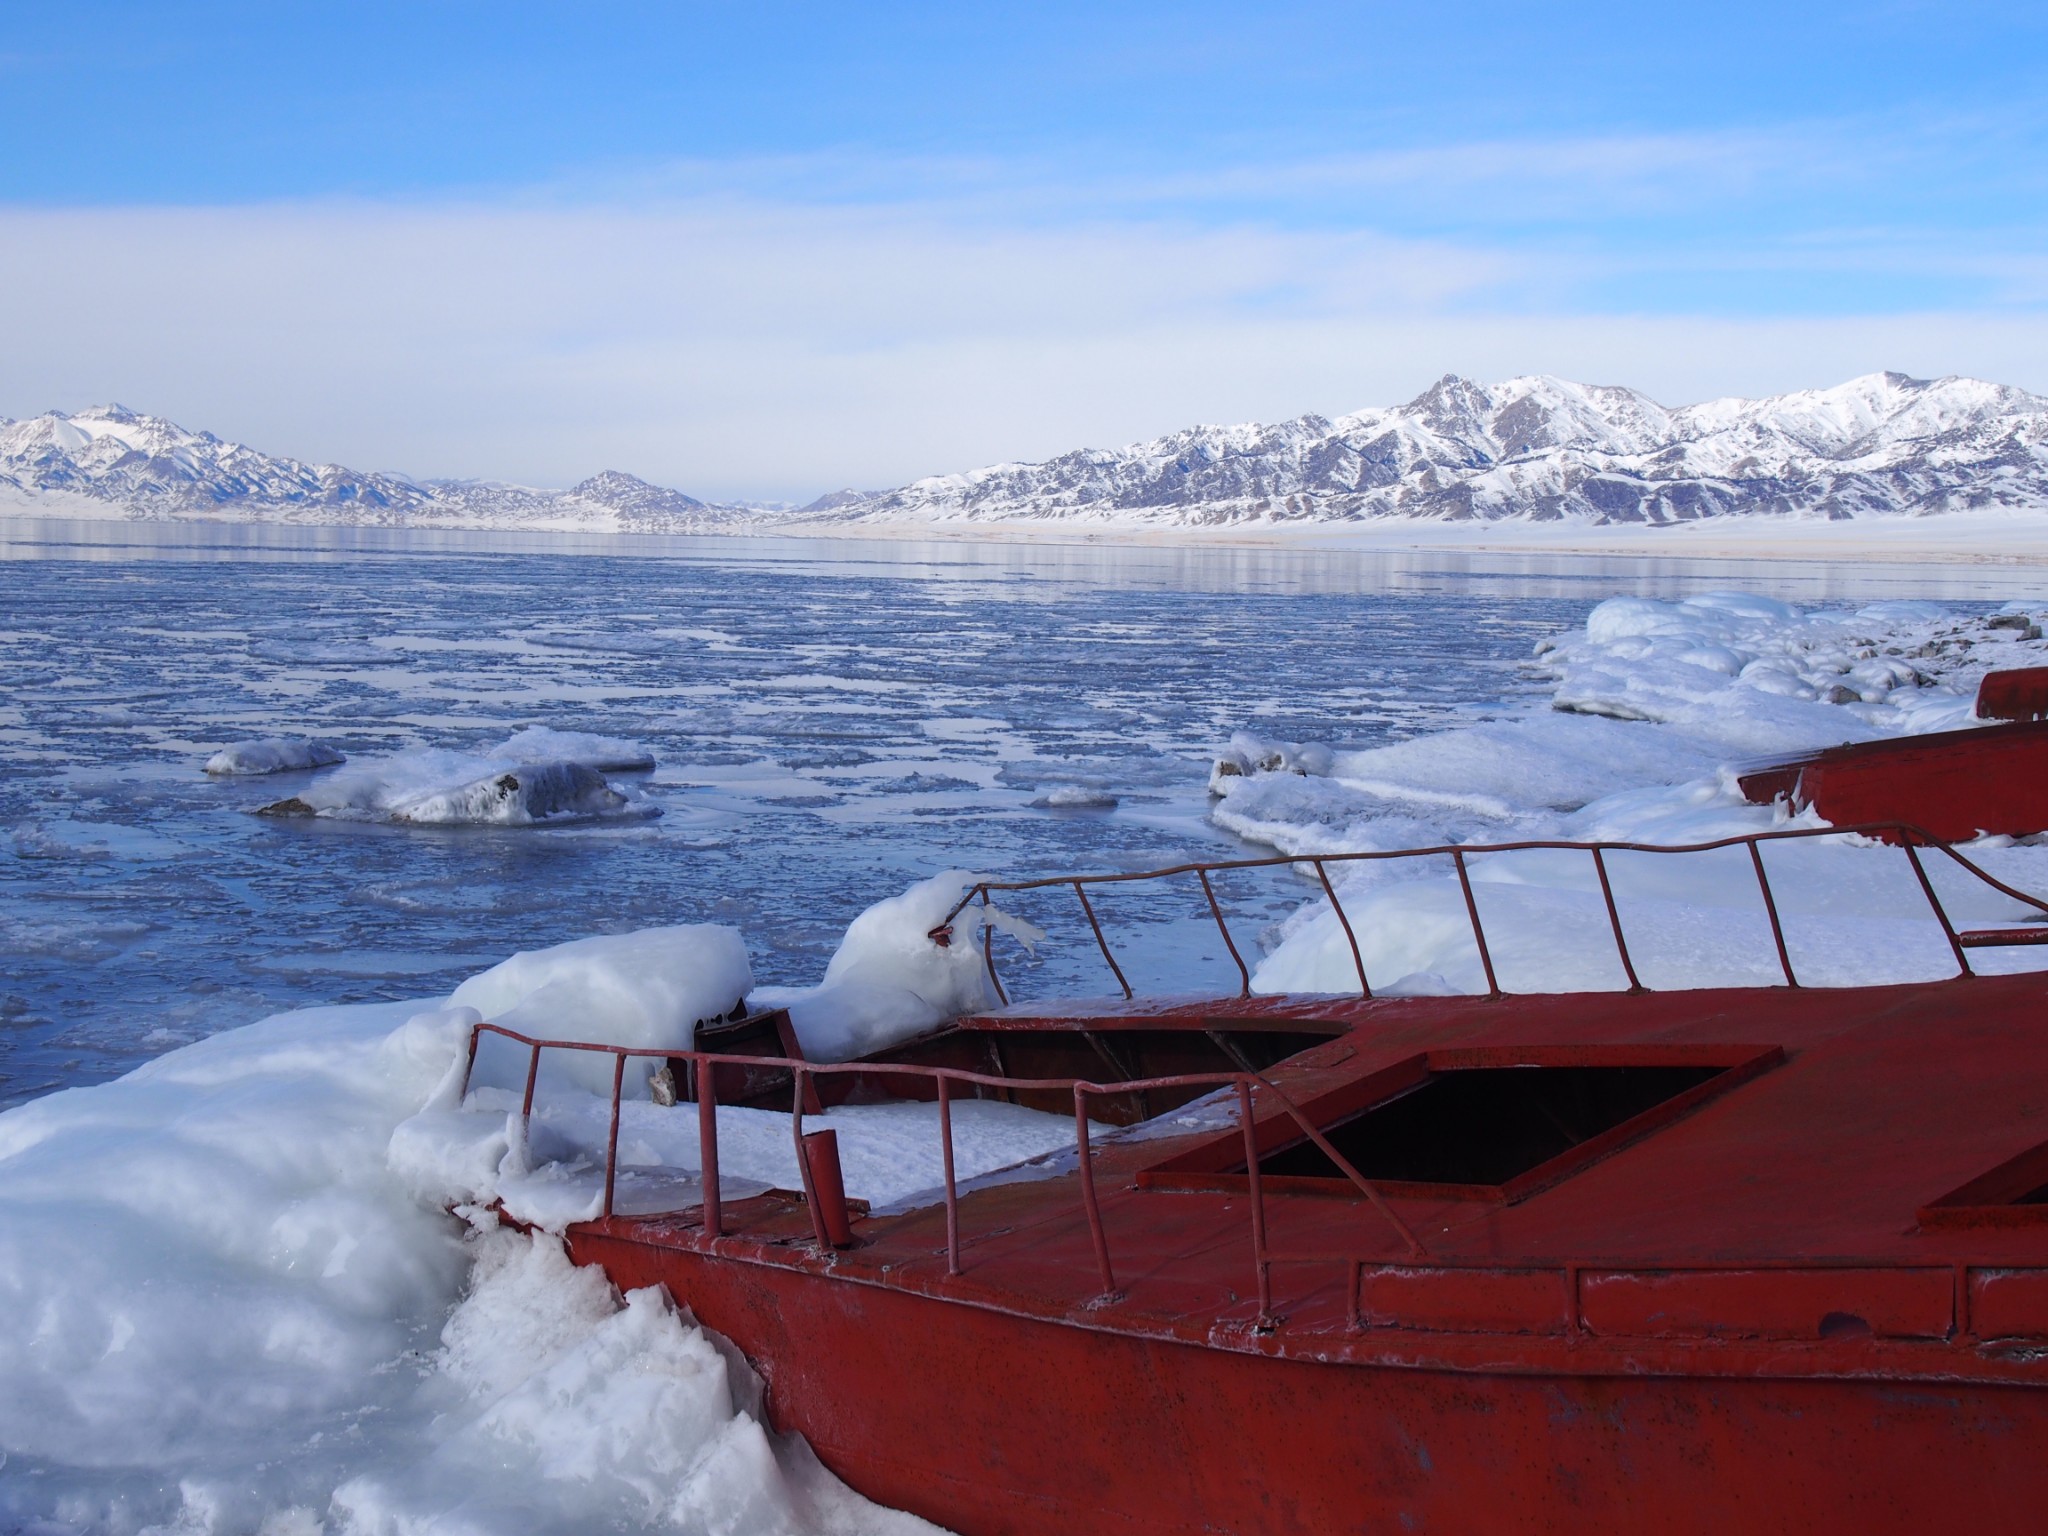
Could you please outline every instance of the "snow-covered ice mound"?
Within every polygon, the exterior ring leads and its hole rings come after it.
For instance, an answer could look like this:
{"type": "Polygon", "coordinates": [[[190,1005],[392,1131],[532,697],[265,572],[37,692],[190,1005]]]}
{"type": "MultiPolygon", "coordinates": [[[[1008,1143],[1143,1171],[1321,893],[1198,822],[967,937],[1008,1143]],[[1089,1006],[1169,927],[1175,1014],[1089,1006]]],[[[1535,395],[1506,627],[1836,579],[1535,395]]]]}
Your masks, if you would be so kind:
{"type": "Polygon", "coordinates": [[[259,775],[337,765],[346,761],[346,755],[330,742],[315,738],[293,737],[265,737],[227,745],[212,755],[205,764],[205,773],[222,776],[259,775]]]}
{"type": "Polygon", "coordinates": [[[522,826],[592,820],[645,818],[660,814],[658,809],[611,784],[599,770],[579,762],[563,760],[520,760],[417,747],[374,761],[359,761],[317,780],[296,796],[263,808],[263,815],[297,815],[430,826],[522,826]]]}
{"type": "Polygon", "coordinates": [[[1029,946],[1044,938],[1041,929],[995,906],[970,905],[953,919],[953,934],[947,946],[934,945],[929,935],[962,896],[985,876],[951,870],[865,909],[850,925],[820,984],[813,988],[763,987],[750,999],[755,1007],[786,1007],[809,1060],[836,1061],[868,1054],[960,1015],[997,1007],[1000,999],[988,977],[978,938],[984,925],[1005,931],[1029,946]]]}
{"type": "Polygon", "coordinates": [[[930,1528],[867,1504],[826,1474],[802,1445],[765,1430],[756,1384],[658,1290],[619,1295],[596,1273],[572,1269],[554,1238],[518,1236],[480,1215],[471,1229],[444,1211],[445,1191],[417,1189],[418,1170],[386,1159],[394,1134],[460,1065],[467,1033],[463,1015],[401,1003],[291,1013],[183,1048],[111,1084],[59,1093],[0,1116],[0,1528],[74,1532],[584,1532],[617,1530],[906,1532],[930,1528]]]}
{"type": "Polygon", "coordinates": [[[647,772],[658,766],[653,752],[643,744],[626,739],[536,726],[521,730],[486,751],[488,757],[518,762],[568,761],[602,772],[647,772]]]}
{"type": "MultiPolygon", "coordinates": [[[[691,1049],[699,1023],[731,1017],[742,1011],[753,981],[744,941],[736,929],[712,925],[680,925],[577,940],[517,955],[464,982],[450,997],[451,1006],[476,1010],[476,1016],[536,1038],[600,1042],[662,1051],[691,1049]]],[[[487,1038],[479,1049],[477,1082],[522,1082],[526,1053],[511,1043],[487,1038]],[[507,1076],[493,1078],[503,1060],[507,1076]]],[[[548,1065],[597,1092],[610,1092],[611,1060],[582,1053],[557,1053],[548,1065]]],[[[653,1058],[629,1062],[627,1091],[645,1098],[648,1078],[661,1064],[653,1058]]]]}
{"type": "MultiPolygon", "coordinates": [[[[1532,674],[1548,696],[1473,725],[1366,749],[1273,741],[1242,732],[1216,760],[1212,819],[1229,832],[1295,855],[1546,839],[1684,844],[1790,825],[1785,806],[1749,806],[1732,770],[1762,756],[1970,725],[1976,683],[1988,669],[2048,664],[2036,616],[2018,608],[1977,616],[1926,603],[1882,603],[1851,612],[1806,611],[1772,600],[1723,592],[1676,603],[1624,597],[1597,605],[1583,630],[1542,644],[1532,674]]],[[[1766,856],[1801,981],[1838,985],[1927,978],[1951,973],[1954,960],[1900,852],[1833,841],[1775,845],[1766,856]]],[[[1705,856],[1617,855],[1608,860],[1633,957],[1651,986],[1771,984],[1782,979],[1747,854],[1738,849],[1705,856]]],[[[1539,991],[1624,986],[1593,864],[1585,853],[1525,852],[1470,860],[1484,924],[1504,987],[1539,991]]],[[[1375,989],[1483,991],[1486,983],[1455,872],[1442,860],[1330,866],[1375,989]]],[[[1259,990],[1348,991],[1358,986],[1349,940],[1325,901],[1316,901],[1285,925],[1253,980],[1259,990]]],[[[2029,911],[1953,870],[1934,870],[1952,914],[1971,923],[2022,920],[2029,911]]],[[[2021,889],[2048,891],[2048,850],[1989,839],[1971,854],[2021,889]]],[[[1977,957],[1981,969],[2020,968],[2039,963],[2009,951],[1977,957]]]]}
{"type": "MultiPolygon", "coordinates": [[[[609,1071],[597,1093],[574,1072],[544,1072],[530,1135],[517,1114],[524,1069],[494,1081],[488,1059],[463,1095],[468,1036],[482,1009],[548,1038],[591,1038],[659,1048],[688,1043],[697,1019],[730,1007],[751,983],[743,945],[729,929],[678,927],[578,941],[518,956],[471,979],[449,999],[305,1010],[215,1035],[102,1086],[59,1092],[0,1116],[0,1531],[315,1533],[715,1531],[737,1535],[928,1532],[924,1523],[868,1504],[824,1471],[802,1442],[769,1432],[753,1375],[660,1289],[618,1295],[598,1272],[571,1268],[556,1238],[499,1228],[485,1201],[553,1229],[595,1211],[609,1117],[609,1071]]],[[[848,1105],[816,1119],[839,1130],[849,1193],[878,1206],[932,1197],[943,1173],[934,1105],[848,1105]]],[[[699,1148],[694,1106],[627,1102],[619,1138],[621,1208],[671,1209],[694,1192],[699,1148]]],[[[878,906],[838,979],[936,997],[966,995],[949,965],[902,967],[910,927],[942,912],[963,876],[878,906]]],[[[955,1105],[957,1167],[969,1179],[1071,1146],[1071,1119],[989,1101],[955,1105]]],[[[731,1194],[799,1182],[786,1113],[721,1107],[722,1173],[731,1194]]]]}

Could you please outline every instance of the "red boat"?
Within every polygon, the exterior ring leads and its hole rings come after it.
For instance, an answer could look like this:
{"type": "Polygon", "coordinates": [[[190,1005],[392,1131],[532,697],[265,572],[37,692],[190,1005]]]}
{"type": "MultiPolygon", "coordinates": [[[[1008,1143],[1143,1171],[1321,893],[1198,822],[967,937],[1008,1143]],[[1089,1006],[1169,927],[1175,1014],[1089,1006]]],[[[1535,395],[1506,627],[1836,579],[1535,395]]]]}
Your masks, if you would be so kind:
{"type": "Polygon", "coordinates": [[[1978,719],[2006,723],[1842,745],[1756,767],[1738,777],[1740,789],[1753,804],[1787,801],[1795,812],[1811,809],[1837,825],[1907,821],[1945,840],[1966,841],[1984,834],[2028,835],[2048,830],[2048,717],[2048,667],[1989,672],[1980,683],[1975,708],[1978,719]]]}
{"type": "MultiPolygon", "coordinates": [[[[1783,986],[1655,993],[1636,983],[1622,914],[1607,904],[1629,991],[1532,996],[1375,997],[1361,962],[1356,995],[1237,997],[1000,1008],[854,1063],[804,1062],[771,1015],[707,1031],[670,1065],[699,1110],[703,1187],[691,1208],[648,1217],[610,1214],[568,1230],[571,1254],[627,1288],[661,1283],[760,1369],[775,1427],[802,1433],[829,1467],[862,1493],[973,1536],[1079,1531],[1235,1533],[1637,1531],[2039,1532],[2048,1522],[2048,975],[1973,975],[1973,952],[2048,935],[2031,922],[1959,930],[1940,903],[1929,862],[1988,882],[2038,916],[2048,910],[1914,828],[1877,828],[1902,846],[1957,964],[1953,980],[1855,989],[1803,988],[1779,925],[1762,850],[1781,840],[1842,834],[1801,829],[1725,840],[1750,851],[1783,966],[1783,986]],[[948,1174],[930,1199],[883,1213],[845,1200],[830,1134],[805,1136],[807,1112],[885,1098],[933,1101],[948,1174]],[[985,1095],[1074,1115],[1071,1152],[969,1183],[952,1177],[951,1105],[985,1095]],[[719,1197],[716,1103],[789,1105],[806,1187],[726,1201],[719,1197]]],[[[1123,978],[1087,892],[1112,880],[1197,879],[1236,957],[1210,875],[1266,860],[976,889],[970,901],[1034,884],[1071,886],[1113,974],[1123,978]]],[[[1337,902],[1327,867],[1353,858],[1440,857],[1466,877],[1467,847],[1301,860],[1337,902]]],[[[1473,941],[1492,981],[1485,930],[1464,878],[1473,941]]],[[[532,1050],[626,1051],[531,1039],[485,1024],[532,1050]]],[[[1546,843],[1586,851],[1602,877],[1612,845],[1546,843]]]]}

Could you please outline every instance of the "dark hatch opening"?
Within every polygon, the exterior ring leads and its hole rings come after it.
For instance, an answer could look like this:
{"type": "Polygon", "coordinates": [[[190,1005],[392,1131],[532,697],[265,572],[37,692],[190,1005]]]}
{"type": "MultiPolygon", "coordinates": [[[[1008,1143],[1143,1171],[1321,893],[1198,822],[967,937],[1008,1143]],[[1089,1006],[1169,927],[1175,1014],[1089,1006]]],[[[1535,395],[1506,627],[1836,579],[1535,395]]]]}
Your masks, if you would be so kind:
{"type": "Polygon", "coordinates": [[[2048,1142],[2027,1149],[1918,1210],[1918,1223],[1924,1229],[2004,1227],[2039,1227],[2048,1223],[2048,1142]]]}
{"type": "MultiPolygon", "coordinates": [[[[1410,1091],[1320,1130],[1343,1157],[1369,1180],[1432,1184],[1503,1186],[1582,1144],[1724,1073],[1725,1065],[1483,1066],[1431,1073],[1410,1091]]],[[[1341,1180],[1344,1174],[1319,1146],[1305,1139],[1260,1158],[1264,1175],[1341,1180]]]]}

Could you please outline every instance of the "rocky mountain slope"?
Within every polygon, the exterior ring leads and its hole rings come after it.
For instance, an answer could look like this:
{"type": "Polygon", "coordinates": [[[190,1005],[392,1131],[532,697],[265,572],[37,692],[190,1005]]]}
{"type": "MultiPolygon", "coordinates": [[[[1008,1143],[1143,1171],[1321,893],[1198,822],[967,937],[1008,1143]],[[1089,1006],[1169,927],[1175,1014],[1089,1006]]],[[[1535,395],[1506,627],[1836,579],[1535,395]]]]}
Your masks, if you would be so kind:
{"type": "Polygon", "coordinates": [[[1003,464],[874,493],[838,493],[813,505],[813,515],[877,521],[1046,520],[1197,525],[1396,517],[1664,523],[1731,513],[1840,518],[2012,507],[2048,509],[2048,398],[1963,377],[1924,381],[1886,372],[1829,389],[1668,409],[1635,391],[1532,376],[1488,386],[1448,375],[1408,404],[1329,419],[1314,414],[1271,426],[1197,427],[1117,450],[1080,450],[1039,464],[1003,464]]]}
{"type": "Polygon", "coordinates": [[[1842,518],[2005,508],[2048,511],[2048,400],[2015,388],[1955,377],[1928,382],[1886,372],[1824,390],[1668,409],[1632,390],[1535,376],[1487,386],[1448,375],[1408,404],[1330,419],[1310,414],[1281,424],[1193,428],[1116,450],[1078,450],[1044,462],[1002,464],[877,492],[836,491],[795,514],[704,501],[610,470],[563,491],[479,481],[425,482],[272,456],[115,405],[0,424],[0,508],[147,518],[216,517],[302,522],[654,532],[734,531],[791,524],[978,522],[1138,523],[1185,527],[1391,518],[1669,523],[1730,514],[1842,518]]]}
{"type": "Polygon", "coordinates": [[[429,482],[277,457],[114,404],[72,414],[53,412],[24,421],[0,423],[0,508],[165,519],[204,517],[407,526],[562,528],[639,532],[690,532],[752,525],[765,516],[750,509],[712,505],[618,471],[606,471],[564,491],[479,481],[429,482]]]}

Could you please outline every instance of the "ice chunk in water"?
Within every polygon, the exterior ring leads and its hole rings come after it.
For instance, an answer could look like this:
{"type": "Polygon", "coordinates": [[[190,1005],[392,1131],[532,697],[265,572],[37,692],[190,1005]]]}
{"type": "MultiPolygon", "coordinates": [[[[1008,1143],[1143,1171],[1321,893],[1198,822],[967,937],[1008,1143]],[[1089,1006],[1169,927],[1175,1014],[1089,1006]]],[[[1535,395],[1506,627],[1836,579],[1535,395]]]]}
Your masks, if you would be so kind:
{"type": "Polygon", "coordinates": [[[208,774],[224,776],[259,775],[337,765],[346,761],[346,755],[330,742],[316,738],[274,736],[233,743],[212,754],[204,766],[208,774]]]}
{"type": "Polygon", "coordinates": [[[611,785],[598,770],[576,761],[519,761],[421,747],[347,767],[311,785],[298,796],[263,808],[263,814],[312,816],[421,825],[523,826],[549,822],[644,817],[660,812],[611,785]]]}
{"type": "Polygon", "coordinates": [[[523,763],[561,761],[576,763],[600,772],[645,772],[654,770],[657,761],[649,748],[632,740],[537,726],[523,729],[488,750],[489,757],[523,763]]]}

